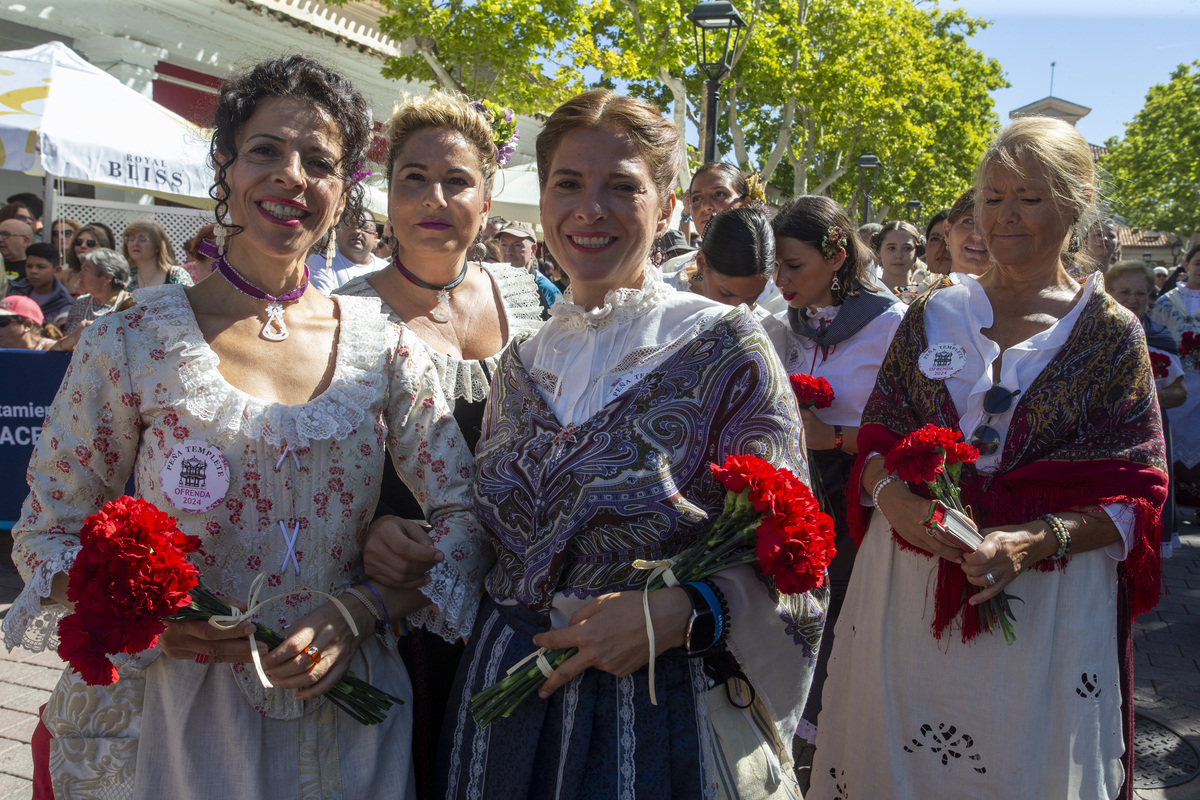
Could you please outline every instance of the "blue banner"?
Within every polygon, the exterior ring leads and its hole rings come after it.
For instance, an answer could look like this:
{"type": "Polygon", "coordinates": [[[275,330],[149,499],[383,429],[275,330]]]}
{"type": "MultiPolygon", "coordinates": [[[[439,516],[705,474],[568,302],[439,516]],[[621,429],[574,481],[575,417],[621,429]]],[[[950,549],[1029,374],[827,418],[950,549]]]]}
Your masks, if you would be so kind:
{"type": "Polygon", "coordinates": [[[41,435],[44,420],[70,362],[71,353],[0,349],[0,432],[0,529],[10,529],[18,519],[27,491],[26,471],[34,446],[41,435]]]}

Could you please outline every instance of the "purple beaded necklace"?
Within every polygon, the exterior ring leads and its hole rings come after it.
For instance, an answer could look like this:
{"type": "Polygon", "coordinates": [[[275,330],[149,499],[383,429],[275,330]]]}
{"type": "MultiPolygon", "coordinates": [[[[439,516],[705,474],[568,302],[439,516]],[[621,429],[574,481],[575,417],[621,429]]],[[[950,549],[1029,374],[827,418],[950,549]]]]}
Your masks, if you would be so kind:
{"type": "Polygon", "coordinates": [[[288,336],[288,331],[284,322],[284,312],[283,303],[298,300],[304,293],[309,283],[309,272],[306,265],[304,269],[304,280],[297,288],[278,296],[273,296],[250,282],[236,271],[222,256],[214,264],[214,269],[222,275],[236,291],[257,300],[269,301],[266,309],[267,319],[260,334],[265,339],[272,341],[284,341],[288,336]]]}

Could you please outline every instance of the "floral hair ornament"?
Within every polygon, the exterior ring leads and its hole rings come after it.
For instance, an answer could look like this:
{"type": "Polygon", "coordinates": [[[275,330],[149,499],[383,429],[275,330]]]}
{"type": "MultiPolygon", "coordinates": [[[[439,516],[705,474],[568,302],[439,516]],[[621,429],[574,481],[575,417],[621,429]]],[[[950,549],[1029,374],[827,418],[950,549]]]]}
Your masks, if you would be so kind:
{"type": "Polygon", "coordinates": [[[752,203],[759,206],[766,207],[767,200],[764,185],[760,176],[757,172],[755,172],[746,177],[747,189],[747,196],[752,203]]]}
{"type": "Polygon", "coordinates": [[[363,170],[364,165],[363,162],[358,162],[355,166],[355,170],[351,177],[351,181],[355,183],[359,183],[372,175],[372,172],[363,170]]]}
{"type": "Polygon", "coordinates": [[[821,242],[821,252],[826,259],[832,259],[845,250],[848,240],[847,234],[842,227],[834,225],[829,227],[821,242]]]}
{"type": "Polygon", "coordinates": [[[504,167],[515,153],[516,145],[519,140],[519,133],[514,111],[510,108],[506,108],[490,100],[483,99],[472,101],[469,104],[483,115],[492,129],[494,143],[497,149],[497,162],[500,167],[504,167]]]}

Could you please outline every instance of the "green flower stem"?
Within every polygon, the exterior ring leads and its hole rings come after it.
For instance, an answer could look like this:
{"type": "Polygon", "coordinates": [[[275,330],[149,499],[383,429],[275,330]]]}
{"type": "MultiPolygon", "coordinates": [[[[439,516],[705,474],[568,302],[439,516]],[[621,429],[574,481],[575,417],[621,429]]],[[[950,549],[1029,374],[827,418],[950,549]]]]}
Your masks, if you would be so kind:
{"type": "MultiPolygon", "coordinates": [[[[393,704],[403,704],[403,700],[380,690],[347,671],[335,686],[324,695],[335,705],[361,724],[372,725],[384,720],[393,704]]],[[[214,616],[232,615],[232,608],[201,583],[191,593],[193,603],[167,619],[184,620],[207,620],[214,616]]],[[[255,636],[270,648],[275,648],[285,640],[283,636],[260,624],[256,626],[255,636]]]]}

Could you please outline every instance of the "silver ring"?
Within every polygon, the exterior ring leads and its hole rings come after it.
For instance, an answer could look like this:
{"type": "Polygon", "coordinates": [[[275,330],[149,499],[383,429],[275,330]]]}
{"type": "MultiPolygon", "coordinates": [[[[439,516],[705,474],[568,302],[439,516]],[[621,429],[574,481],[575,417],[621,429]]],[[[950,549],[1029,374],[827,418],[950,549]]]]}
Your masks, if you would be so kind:
{"type": "Polygon", "coordinates": [[[985,576],[988,581],[989,585],[995,586],[996,580],[990,571],[985,574],[985,576]]]}

